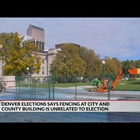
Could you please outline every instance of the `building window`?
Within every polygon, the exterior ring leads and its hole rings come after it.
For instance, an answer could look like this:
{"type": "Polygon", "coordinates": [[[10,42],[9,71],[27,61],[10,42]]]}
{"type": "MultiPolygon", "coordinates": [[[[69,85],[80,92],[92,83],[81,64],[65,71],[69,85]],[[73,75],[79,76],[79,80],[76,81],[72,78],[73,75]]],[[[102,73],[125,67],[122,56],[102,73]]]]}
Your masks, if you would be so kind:
{"type": "Polygon", "coordinates": [[[44,50],[44,43],[42,43],[42,50],[44,50]]]}
{"type": "Polygon", "coordinates": [[[42,66],[42,75],[44,75],[44,66],[42,66]]]}
{"type": "Polygon", "coordinates": [[[39,49],[41,52],[41,42],[39,42],[39,49]]]}
{"type": "Polygon", "coordinates": [[[42,70],[44,71],[44,66],[42,66],[42,70]]]}
{"type": "Polygon", "coordinates": [[[42,59],[42,64],[44,64],[44,59],[42,59]]]}
{"type": "Polygon", "coordinates": [[[36,43],[36,46],[38,46],[38,40],[36,43]]]}

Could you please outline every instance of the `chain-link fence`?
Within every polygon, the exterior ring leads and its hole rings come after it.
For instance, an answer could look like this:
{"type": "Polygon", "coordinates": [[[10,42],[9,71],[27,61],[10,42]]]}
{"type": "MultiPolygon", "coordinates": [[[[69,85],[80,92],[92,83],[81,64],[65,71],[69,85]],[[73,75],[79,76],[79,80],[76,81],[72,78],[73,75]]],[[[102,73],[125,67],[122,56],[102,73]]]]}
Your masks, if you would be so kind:
{"type": "Polygon", "coordinates": [[[33,99],[47,99],[51,100],[49,99],[54,99],[54,82],[52,80],[54,79],[51,77],[16,77],[16,99],[20,100],[20,99],[24,100],[33,99]]]}
{"type": "MultiPolygon", "coordinates": [[[[106,74],[102,75],[95,75],[90,77],[88,76],[66,76],[56,77],[52,76],[40,77],[16,77],[16,99],[19,100],[32,100],[30,99],[37,100],[92,100],[101,99],[110,100],[111,95],[109,91],[112,91],[112,84],[113,86],[115,85],[111,83],[115,83],[117,85],[120,81],[127,80],[125,74],[124,77],[122,75],[118,78],[119,75],[115,75],[106,74]],[[107,79],[107,89],[100,89],[104,87],[103,85],[105,80],[103,79],[107,79]],[[96,79],[97,79],[101,82],[101,86],[97,85],[97,83],[96,79]]],[[[122,87],[126,85],[123,83],[118,84],[123,86],[122,87]]],[[[128,86],[125,87],[128,88],[128,86]]]]}
{"type": "MultiPolygon", "coordinates": [[[[19,100],[28,100],[32,99],[37,100],[78,100],[83,99],[88,100],[93,99],[95,93],[96,95],[97,91],[97,86],[94,80],[95,79],[103,80],[101,79],[105,78],[101,75],[95,75],[91,77],[85,76],[67,76],[55,77],[51,76],[43,77],[16,77],[16,99],[19,100]]],[[[106,75],[104,76],[108,78],[108,83],[114,79],[115,79],[115,77],[110,75],[106,75]]],[[[108,86],[108,95],[107,93],[106,97],[109,98],[110,90],[110,86],[108,86]]]]}

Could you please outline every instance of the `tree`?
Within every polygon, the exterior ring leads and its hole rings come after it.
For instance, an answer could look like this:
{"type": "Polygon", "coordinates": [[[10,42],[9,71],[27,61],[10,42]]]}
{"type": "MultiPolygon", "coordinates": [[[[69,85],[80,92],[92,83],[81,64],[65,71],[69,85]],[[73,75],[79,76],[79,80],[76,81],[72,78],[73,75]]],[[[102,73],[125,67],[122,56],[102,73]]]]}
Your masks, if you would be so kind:
{"type": "Polygon", "coordinates": [[[0,58],[2,61],[4,65],[3,67],[3,71],[4,75],[16,75],[21,76],[25,74],[27,74],[27,69],[25,68],[29,67],[30,68],[29,71],[31,74],[35,72],[37,72],[36,73],[40,71],[40,64],[41,66],[40,58],[38,55],[38,47],[34,45],[34,44],[29,41],[24,41],[24,36],[20,36],[17,32],[15,33],[11,33],[9,34],[5,33],[1,33],[0,36],[0,46],[1,44],[0,53],[0,58]]]}
{"type": "Polygon", "coordinates": [[[134,62],[135,68],[140,68],[140,60],[135,60],[134,62]]]}
{"type": "Polygon", "coordinates": [[[131,61],[127,59],[128,60],[122,61],[122,65],[127,68],[129,69],[133,69],[134,68],[134,64],[132,59],[131,61]]]}
{"type": "Polygon", "coordinates": [[[71,44],[64,44],[62,48],[61,47],[61,51],[58,51],[51,65],[50,66],[51,71],[50,71],[52,75],[57,76],[66,76],[64,77],[73,76],[79,76],[77,75],[81,76],[85,74],[86,67],[86,63],[85,60],[82,59],[79,55],[79,48],[80,50],[79,46],[77,46],[73,44],[69,43],[71,44]]]}
{"type": "Polygon", "coordinates": [[[85,75],[88,77],[92,77],[93,75],[97,75],[101,73],[101,61],[98,55],[95,54],[94,50],[88,49],[85,47],[80,47],[80,49],[79,54],[82,59],[86,61],[86,68],[85,75]]]}
{"type": "Polygon", "coordinates": [[[109,59],[111,58],[107,57],[105,59],[106,63],[105,64],[105,73],[107,74],[118,75],[118,74],[122,68],[122,64],[121,61],[120,61],[116,58],[109,59]]]}

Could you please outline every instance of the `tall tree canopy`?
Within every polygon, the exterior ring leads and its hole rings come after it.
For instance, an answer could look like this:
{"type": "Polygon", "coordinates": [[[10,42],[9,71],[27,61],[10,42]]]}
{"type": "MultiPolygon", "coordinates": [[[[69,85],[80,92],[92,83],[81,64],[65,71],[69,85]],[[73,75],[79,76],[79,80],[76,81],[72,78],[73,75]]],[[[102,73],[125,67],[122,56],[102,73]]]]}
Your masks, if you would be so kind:
{"type": "Polygon", "coordinates": [[[59,76],[79,76],[77,75],[83,76],[87,76],[89,77],[94,75],[97,74],[101,73],[101,61],[99,57],[97,56],[93,50],[85,48],[86,47],[80,47],[70,43],[71,44],[64,44],[60,51],[57,53],[51,65],[50,64],[51,73],[52,75],[59,76]]]}
{"type": "Polygon", "coordinates": [[[9,34],[5,33],[1,33],[0,36],[0,59],[2,60],[3,64],[3,71],[4,75],[17,75],[21,76],[25,74],[27,74],[27,67],[29,67],[29,71],[31,74],[35,72],[35,73],[40,71],[40,66],[41,64],[40,59],[41,59],[38,55],[38,47],[34,45],[34,44],[29,41],[24,41],[24,36],[20,36],[17,32],[15,33],[11,33],[9,34]]]}
{"type": "Polygon", "coordinates": [[[121,61],[120,61],[116,58],[109,59],[111,58],[107,57],[105,59],[106,64],[105,62],[105,73],[107,74],[111,74],[118,75],[118,74],[122,68],[123,67],[121,61]]]}
{"type": "Polygon", "coordinates": [[[102,69],[101,65],[101,61],[99,57],[95,54],[94,50],[88,49],[85,47],[80,47],[79,52],[81,58],[86,61],[86,68],[85,75],[89,77],[93,76],[94,75],[100,74],[101,72],[101,67],[102,69]]]}
{"type": "Polygon", "coordinates": [[[79,49],[80,49],[79,47],[75,45],[70,43],[71,44],[64,44],[62,48],[61,47],[61,51],[58,51],[51,65],[50,64],[51,71],[50,71],[52,75],[59,76],[75,76],[79,75],[81,76],[85,74],[86,66],[86,61],[82,59],[79,55],[79,49]]]}
{"type": "MultiPolygon", "coordinates": [[[[60,51],[58,52],[53,60],[52,64],[50,66],[51,71],[50,71],[52,75],[57,76],[76,76],[81,75],[79,76],[94,77],[92,76],[103,74],[103,68],[102,59],[100,59],[99,55],[96,55],[94,51],[95,50],[88,49],[85,47],[80,46],[80,47],[73,44],[64,44],[60,51]]],[[[118,74],[122,67],[122,63],[116,58],[114,58],[110,59],[109,57],[105,57],[105,74],[118,74]]]]}

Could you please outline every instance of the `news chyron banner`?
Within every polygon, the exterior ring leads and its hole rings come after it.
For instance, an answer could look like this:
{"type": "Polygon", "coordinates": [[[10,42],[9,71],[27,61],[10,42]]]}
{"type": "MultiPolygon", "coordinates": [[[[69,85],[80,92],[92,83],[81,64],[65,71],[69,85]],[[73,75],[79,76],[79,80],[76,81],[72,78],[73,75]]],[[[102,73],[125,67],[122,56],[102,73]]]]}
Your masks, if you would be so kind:
{"type": "Polygon", "coordinates": [[[48,100],[50,101],[0,101],[0,112],[140,112],[140,101],[54,101],[48,100]]]}

